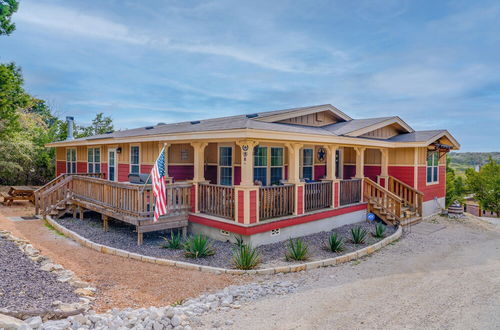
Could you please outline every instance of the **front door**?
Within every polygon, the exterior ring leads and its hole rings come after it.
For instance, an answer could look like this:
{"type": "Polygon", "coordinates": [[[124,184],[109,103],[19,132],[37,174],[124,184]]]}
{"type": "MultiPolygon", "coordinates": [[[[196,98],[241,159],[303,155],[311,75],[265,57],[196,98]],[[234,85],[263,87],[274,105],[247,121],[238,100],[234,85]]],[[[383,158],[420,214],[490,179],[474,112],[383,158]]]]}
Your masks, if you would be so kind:
{"type": "Polygon", "coordinates": [[[108,152],[108,179],[111,181],[117,181],[116,166],[116,149],[109,149],[108,152]]]}

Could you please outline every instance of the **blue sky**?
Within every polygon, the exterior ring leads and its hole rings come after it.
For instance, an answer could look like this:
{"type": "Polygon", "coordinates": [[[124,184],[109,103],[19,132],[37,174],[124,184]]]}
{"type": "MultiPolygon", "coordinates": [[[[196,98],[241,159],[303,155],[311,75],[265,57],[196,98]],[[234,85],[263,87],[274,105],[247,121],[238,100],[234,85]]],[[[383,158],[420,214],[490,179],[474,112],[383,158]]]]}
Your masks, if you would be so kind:
{"type": "Polygon", "coordinates": [[[399,115],[415,129],[448,129],[462,143],[462,151],[500,151],[500,3],[496,1],[248,1],[221,1],[33,0],[21,0],[19,12],[13,17],[18,29],[9,37],[0,37],[0,62],[14,61],[23,68],[27,91],[49,102],[59,116],[74,115],[79,123],[87,123],[100,111],[112,117],[116,128],[131,128],[159,122],[172,122],[327,103],[333,104],[354,118],[399,115]]]}

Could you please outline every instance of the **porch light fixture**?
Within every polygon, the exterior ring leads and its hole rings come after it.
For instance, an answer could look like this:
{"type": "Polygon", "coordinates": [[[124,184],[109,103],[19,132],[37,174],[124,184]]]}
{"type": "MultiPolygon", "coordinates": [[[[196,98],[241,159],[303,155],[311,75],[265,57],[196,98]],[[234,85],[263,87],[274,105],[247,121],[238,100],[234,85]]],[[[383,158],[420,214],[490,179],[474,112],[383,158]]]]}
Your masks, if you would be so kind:
{"type": "Polygon", "coordinates": [[[122,148],[120,147],[119,146],[116,150],[116,151],[119,155],[122,151],[122,148]]]}

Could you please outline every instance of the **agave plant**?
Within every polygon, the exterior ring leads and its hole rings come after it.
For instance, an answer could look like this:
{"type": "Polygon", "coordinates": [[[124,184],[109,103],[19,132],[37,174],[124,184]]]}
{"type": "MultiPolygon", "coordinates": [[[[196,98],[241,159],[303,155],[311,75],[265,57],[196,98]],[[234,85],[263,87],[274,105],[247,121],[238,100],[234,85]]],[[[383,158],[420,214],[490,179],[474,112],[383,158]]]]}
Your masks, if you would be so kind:
{"type": "Polygon", "coordinates": [[[174,234],[172,230],[170,233],[170,238],[166,237],[162,237],[165,241],[161,246],[162,248],[171,249],[180,249],[182,246],[182,240],[181,235],[179,232],[175,234],[174,234]]]}
{"type": "Polygon", "coordinates": [[[259,252],[256,248],[252,248],[250,245],[242,244],[235,249],[235,253],[233,255],[233,263],[237,269],[247,270],[255,268],[259,264],[261,260],[261,256],[259,252]]]}
{"type": "Polygon", "coordinates": [[[184,248],[186,257],[193,258],[200,258],[213,255],[215,254],[215,251],[209,242],[208,237],[201,235],[196,235],[190,237],[184,244],[184,248]]]}
{"type": "Polygon", "coordinates": [[[235,243],[237,247],[240,247],[244,245],[245,244],[242,236],[240,235],[238,236],[234,236],[235,240],[235,243]]]}
{"type": "Polygon", "coordinates": [[[385,225],[381,223],[377,223],[375,227],[375,232],[373,234],[374,237],[379,238],[383,238],[385,235],[386,227],[385,225]]]}
{"type": "Polygon", "coordinates": [[[298,260],[298,261],[302,260],[306,260],[308,256],[308,248],[307,244],[303,243],[301,239],[297,238],[298,239],[290,239],[288,242],[287,247],[286,260],[298,260]]]}
{"type": "Polygon", "coordinates": [[[351,229],[351,238],[353,243],[356,244],[362,244],[364,243],[366,238],[367,232],[366,230],[359,226],[356,227],[351,229]]]}
{"type": "Polygon", "coordinates": [[[328,247],[330,251],[335,252],[339,252],[343,251],[344,247],[344,243],[342,238],[338,237],[337,233],[332,233],[329,238],[328,241],[328,247]]]}

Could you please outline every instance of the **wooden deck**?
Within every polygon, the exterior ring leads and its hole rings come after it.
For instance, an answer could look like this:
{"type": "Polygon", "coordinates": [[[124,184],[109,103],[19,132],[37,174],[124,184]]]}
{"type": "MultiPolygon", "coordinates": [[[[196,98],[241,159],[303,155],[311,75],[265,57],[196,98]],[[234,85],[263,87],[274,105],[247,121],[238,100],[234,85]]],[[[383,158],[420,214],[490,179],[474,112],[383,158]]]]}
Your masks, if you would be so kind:
{"type": "Polygon", "coordinates": [[[142,244],[142,237],[144,232],[178,228],[182,228],[185,234],[188,223],[188,215],[191,205],[191,184],[167,184],[167,214],[160,217],[157,222],[153,222],[153,212],[154,198],[151,185],[146,186],[127,183],[114,182],[102,179],[100,174],[73,175],[69,174],[63,174],[35,192],[36,213],[44,216],[51,215],[55,217],[59,217],[71,211],[75,217],[78,212],[83,219],[83,211],[88,210],[99,212],[102,216],[104,230],[107,230],[108,219],[111,218],[126,222],[135,226],[138,234],[138,244],[142,244]]]}

